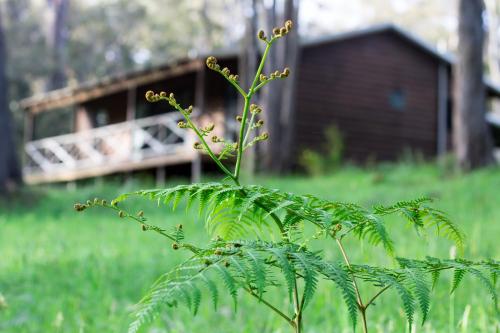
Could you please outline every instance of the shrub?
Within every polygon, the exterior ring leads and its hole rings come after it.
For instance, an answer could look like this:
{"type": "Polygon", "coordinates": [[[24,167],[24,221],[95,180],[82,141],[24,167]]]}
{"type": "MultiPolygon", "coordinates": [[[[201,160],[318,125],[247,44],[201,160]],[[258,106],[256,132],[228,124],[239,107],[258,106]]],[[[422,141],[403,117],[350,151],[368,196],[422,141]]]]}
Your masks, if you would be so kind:
{"type": "Polygon", "coordinates": [[[225,68],[221,69],[214,57],[207,58],[207,66],[222,75],[241,94],[245,101],[242,114],[238,117],[240,128],[236,143],[211,134],[215,126],[198,127],[191,117],[192,106],[185,108],[177,103],[174,94],[147,92],[146,97],[149,102],[166,102],[183,115],[185,120],[179,123],[180,128],[194,131],[199,139],[193,148],[208,154],[226,176],[221,182],[199,183],[163,189],[142,190],[121,195],[110,202],[98,199],[74,206],[78,212],[97,205],[116,211],[119,217],[139,223],[143,231],[153,231],[169,240],[173,251],[188,251],[190,257],[172,270],[162,275],[138,305],[129,332],[133,333],[157,316],[164,306],[174,307],[183,302],[196,314],[203,295],[207,293],[214,306],[218,306],[220,292],[224,292],[231,296],[236,307],[238,293],[244,293],[283,319],[293,332],[304,332],[304,311],[313,299],[319,281],[323,279],[339,289],[342,298],[331,302],[332,309],[341,301],[346,304],[353,327],[360,323],[364,332],[368,332],[367,312],[378,298],[392,288],[400,297],[402,310],[411,326],[416,310],[421,311],[423,323],[429,315],[432,290],[442,271],[453,271],[452,292],[460,286],[465,275],[471,275],[484,285],[496,308],[497,298],[495,283],[500,270],[499,262],[494,260],[473,261],[464,259],[443,259],[428,257],[421,259],[400,258],[395,255],[394,243],[386,227],[386,216],[397,215],[406,221],[419,233],[426,229],[432,229],[455,242],[459,250],[463,247],[464,237],[455,224],[450,221],[445,213],[432,207],[430,198],[420,198],[367,209],[356,204],[325,200],[311,195],[299,195],[255,185],[240,184],[240,169],[245,149],[268,138],[267,132],[252,137],[251,133],[264,124],[259,118],[261,107],[251,103],[253,96],[269,82],[288,77],[289,69],[265,75],[262,71],[269,49],[293,27],[289,20],[283,27],[275,29],[269,39],[262,30],[258,35],[266,47],[252,85],[246,91],[238,84],[238,77],[225,68]],[[182,225],[166,228],[151,224],[141,211],[134,213],[126,211],[121,204],[132,197],[141,197],[175,209],[183,200],[188,208],[197,210],[206,216],[206,231],[214,237],[208,244],[190,243],[182,225]],[[365,240],[384,249],[388,256],[395,259],[396,267],[384,267],[369,263],[354,263],[349,258],[349,250],[344,244],[346,239],[365,240]],[[291,311],[279,308],[268,300],[266,292],[274,288],[288,296],[291,311]],[[311,250],[313,246],[324,245],[326,241],[337,247],[343,260],[339,262],[330,260],[320,251],[311,250]],[[373,294],[367,296],[367,285],[377,289],[373,294]],[[231,166],[226,158],[235,156],[235,165],[231,166]]]}
{"type": "Polygon", "coordinates": [[[337,126],[330,126],[325,131],[325,144],[321,147],[320,151],[315,151],[311,149],[304,149],[299,159],[299,163],[309,175],[318,176],[332,173],[341,166],[344,146],[341,133],[337,126]]]}

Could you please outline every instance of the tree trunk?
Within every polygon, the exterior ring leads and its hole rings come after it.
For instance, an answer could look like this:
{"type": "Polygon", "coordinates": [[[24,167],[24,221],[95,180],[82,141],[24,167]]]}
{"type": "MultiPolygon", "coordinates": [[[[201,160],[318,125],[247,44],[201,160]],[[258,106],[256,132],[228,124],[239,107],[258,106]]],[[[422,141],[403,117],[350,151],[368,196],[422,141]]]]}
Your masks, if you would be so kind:
{"type": "MultiPolygon", "coordinates": [[[[246,16],[245,29],[245,33],[241,47],[241,51],[238,71],[240,79],[240,85],[245,91],[251,86],[257,67],[258,56],[257,33],[257,7],[256,0],[249,0],[244,4],[243,11],[246,16]]],[[[246,151],[246,156],[243,162],[243,169],[244,175],[249,176],[253,175],[255,171],[255,145],[246,151]]],[[[244,101],[240,95],[238,109],[242,111],[244,101]]],[[[253,103],[258,103],[255,96],[253,103]]]]}
{"type": "Polygon", "coordinates": [[[6,43],[5,39],[1,8],[0,9],[0,194],[4,193],[13,188],[14,185],[20,181],[21,177],[15,153],[15,146],[13,140],[12,119],[8,105],[8,90],[6,73],[7,65],[7,60],[6,43]]]}
{"type": "MultiPolygon", "coordinates": [[[[493,82],[500,82],[500,11],[500,4],[498,0],[486,0],[486,11],[488,14],[488,32],[487,41],[488,39],[487,47],[488,51],[487,56],[488,70],[489,68],[489,75],[493,82]]],[[[492,111],[500,115],[500,100],[496,98],[490,101],[491,112],[492,111]]]]}
{"type": "Polygon", "coordinates": [[[295,111],[295,96],[298,77],[297,68],[299,49],[298,18],[299,0],[285,0],[284,16],[285,20],[291,19],[295,26],[286,37],[284,43],[285,53],[284,66],[290,68],[291,74],[283,83],[283,91],[281,97],[281,117],[280,121],[281,129],[281,154],[279,162],[278,171],[282,172],[290,169],[292,161],[292,157],[294,142],[293,143],[295,111]]]}
{"type": "Polygon", "coordinates": [[[278,1],[274,0],[266,9],[266,19],[267,25],[266,30],[270,32],[275,27],[282,26],[286,20],[291,19],[294,24],[292,31],[284,38],[275,44],[269,55],[265,70],[268,74],[277,70],[282,71],[285,67],[289,67],[291,71],[290,77],[283,81],[273,82],[266,86],[263,96],[263,106],[267,129],[271,137],[266,143],[264,154],[262,159],[265,170],[277,173],[289,170],[292,162],[293,144],[294,109],[295,93],[297,81],[297,75],[296,71],[299,51],[299,39],[297,26],[298,18],[298,0],[285,0],[281,9],[277,5],[278,1]]]}
{"type": "MultiPolygon", "coordinates": [[[[270,135],[269,140],[264,142],[262,153],[262,157],[259,159],[262,163],[261,167],[268,171],[277,172],[280,166],[281,130],[280,119],[282,88],[282,82],[270,82],[263,90],[262,95],[263,113],[266,129],[270,135]]],[[[264,72],[268,75],[278,69],[283,64],[284,48],[281,40],[273,45],[269,53],[264,72]]],[[[279,26],[278,22],[279,20],[277,1],[273,0],[265,10],[266,22],[266,30],[270,36],[272,32],[273,28],[279,26]]]]}
{"type": "Polygon", "coordinates": [[[492,144],[485,118],[485,88],[483,78],[483,55],[484,39],[483,20],[484,4],[482,0],[459,0],[459,19],[458,34],[459,38],[458,57],[454,75],[455,82],[454,101],[455,108],[453,116],[454,134],[454,146],[458,164],[462,170],[470,170],[493,163],[492,144]]]}
{"type": "Polygon", "coordinates": [[[53,6],[52,23],[49,39],[49,43],[52,47],[53,69],[50,79],[48,88],[51,90],[61,88],[66,85],[66,75],[65,71],[66,63],[66,55],[65,57],[68,33],[66,24],[69,11],[69,0],[48,0],[50,6],[53,6]]]}

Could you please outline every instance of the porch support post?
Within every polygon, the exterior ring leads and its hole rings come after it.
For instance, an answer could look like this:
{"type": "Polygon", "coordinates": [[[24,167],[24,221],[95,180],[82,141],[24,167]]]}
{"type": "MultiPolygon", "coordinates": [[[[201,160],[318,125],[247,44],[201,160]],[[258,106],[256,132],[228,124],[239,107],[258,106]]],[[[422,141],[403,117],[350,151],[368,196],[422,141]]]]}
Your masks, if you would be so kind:
{"type": "MultiPolygon", "coordinates": [[[[205,78],[206,72],[205,67],[202,61],[200,61],[200,65],[196,75],[195,92],[195,98],[196,108],[201,114],[205,112],[205,78]]],[[[191,178],[191,182],[199,182],[201,178],[202,170],[202,162],[200,154],[196,151],[192,161],[191,178]]]]}
{"type": "Polygon", "coordinates": [[[156,168],[156,186],[158,187],[162,187],[165,185],[166,175],[165,168],[164,166],[160,166],[156,168]]]}
{"type": "Polygon", "coordinates": [[[126,115],[126,119],[127,121],[134,120],[136,116],[136,93],[137,91],[136,86],[132,86],[128,88],[127,93],[127,100],[126,115]]]}
{"type": "Polygon", "coordinates": [[[74,132],[79,132],[92,129],[94,126],[90,117],[89,111],[87,109],[84,105],[77,105],[75,106],[74,115],[75,113],[74,122],[74,132]]]}
{"type": "Polygon", "coordinates": [[[27,110],[24,115],[24,145],[28,142],[33,140],[34,136],[34,114],[30,111],[32,110],[27,110]]]}

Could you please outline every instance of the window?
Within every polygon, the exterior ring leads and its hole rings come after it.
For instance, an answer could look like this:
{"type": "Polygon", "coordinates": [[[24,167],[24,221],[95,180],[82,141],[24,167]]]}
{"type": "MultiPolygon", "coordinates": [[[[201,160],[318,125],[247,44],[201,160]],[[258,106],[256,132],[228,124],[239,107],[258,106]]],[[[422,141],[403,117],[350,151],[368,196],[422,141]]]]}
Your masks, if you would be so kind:
{"type": "Polygon", "coordinates": [[[108,125],[109,121],[109,116],[106,110],[101,109],[96,113],[95,120],[95,127],[99,127],[103,126],[108,125]]]}
{"type": "Polygon", "coordinates": [[[404,111],[406,104],[406,97],[405,93],[402,89],[398,88],[399,89],[395,89],[390,93],[389,98],[389,103],[392,109],[398,111],[404,111]]]}

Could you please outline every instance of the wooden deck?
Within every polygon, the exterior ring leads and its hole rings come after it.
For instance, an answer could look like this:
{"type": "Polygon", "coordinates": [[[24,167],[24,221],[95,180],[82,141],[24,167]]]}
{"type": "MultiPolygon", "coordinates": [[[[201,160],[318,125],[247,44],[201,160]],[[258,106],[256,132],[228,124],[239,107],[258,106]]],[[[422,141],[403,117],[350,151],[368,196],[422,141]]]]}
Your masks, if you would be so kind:
{"type": "Polygon", "coordinates": [[[25,143],[26,160],[23,172],[25,182],[31,184],[73,180],[104,175],[108,174],[189,162],[196,160],[197,153],[192,149],[194,139],[188,131],[177,128],[177,123],[183,116],[177,112],[133,120],[70,134],[46,138],[25,143]]]}

